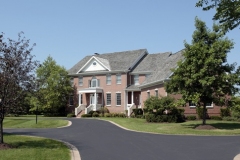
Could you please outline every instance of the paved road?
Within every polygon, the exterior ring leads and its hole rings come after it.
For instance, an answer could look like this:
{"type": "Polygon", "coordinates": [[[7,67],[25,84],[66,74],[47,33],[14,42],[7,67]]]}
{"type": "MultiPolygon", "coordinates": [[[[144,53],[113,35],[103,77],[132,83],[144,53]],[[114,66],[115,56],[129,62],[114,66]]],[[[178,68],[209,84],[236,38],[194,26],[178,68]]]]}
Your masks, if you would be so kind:
{"type": "Polygon", "coordinates": [[[140,133],[124,130],[108,122],[99,120],[89,119],[74,119],[68,119],[72,122],[72,126],[64,128],[52,129],[4,129],[4,132],[18,134],[40,136],[62,140],[70,143],[77,147],[80,152],[82,160],[176,160],[232,160],[234,156],[240,153],[240,136],[184,136],[160,135],[144,133],[140,133]]]}

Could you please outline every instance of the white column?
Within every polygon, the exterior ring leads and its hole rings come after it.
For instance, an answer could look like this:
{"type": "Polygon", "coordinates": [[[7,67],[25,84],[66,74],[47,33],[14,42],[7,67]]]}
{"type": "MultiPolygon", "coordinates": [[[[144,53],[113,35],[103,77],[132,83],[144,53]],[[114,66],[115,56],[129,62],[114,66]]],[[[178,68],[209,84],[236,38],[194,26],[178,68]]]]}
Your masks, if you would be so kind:
{"type": "Polygon", "coordinates": [[[131,94],[132,101],[132,105],[134,102],[133,101],[134,97],[133,93],[134,93],[132,90],[132,96],[131,94]]]}
{"type": "Polygon", "coordinates": [[[94,99],[95,107],[95,112],[96,110],[97,106],[96,108],[97,102],[97,96],[95,91],[94,95],[94,99]]]}
{"type": "Polygon", "coordinates": [[[103,100],[103,95],[104,97],[103,93],[102,91],[102,107],[104,103],[103,100]]]}
{"type": "Polygon", "coordinates": [[[81,99],[81,95],[83,94],[79,93],[79,106],[82,104],[81,99]]]}

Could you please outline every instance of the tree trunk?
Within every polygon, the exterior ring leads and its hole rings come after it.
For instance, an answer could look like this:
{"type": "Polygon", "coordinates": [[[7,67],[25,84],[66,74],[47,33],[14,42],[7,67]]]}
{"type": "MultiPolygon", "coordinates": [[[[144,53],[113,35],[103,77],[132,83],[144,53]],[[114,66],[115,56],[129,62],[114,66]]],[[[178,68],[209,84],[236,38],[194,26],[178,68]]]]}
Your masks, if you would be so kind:
{"type": "Polygon", "coordinates": [[[3,118],[0,118],[0,144],[4,143],[3,142],[3,118]]]}
{"type": "Polygon", "coordinates": [[[202,125],[206,125],[206,103],[204,102],[203,110],[203,114],[202,121],[203,119],[202,124],[202,125]]]}

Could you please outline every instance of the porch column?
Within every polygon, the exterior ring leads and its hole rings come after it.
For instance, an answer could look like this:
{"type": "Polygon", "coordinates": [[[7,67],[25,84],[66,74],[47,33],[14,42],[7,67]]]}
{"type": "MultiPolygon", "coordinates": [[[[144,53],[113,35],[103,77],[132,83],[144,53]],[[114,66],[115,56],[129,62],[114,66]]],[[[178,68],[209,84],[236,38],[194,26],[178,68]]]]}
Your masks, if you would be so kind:
{"type": "Polygon", "coordinates": [[[104,96],[102,91],[102,106],[101,104],[102,108],[104,103],[103,100],[103,96],[104,96]]]}
{"type": "Polygon", "coordinates": [[[83,94],[79,93],[79,107],[82,103],[81,98],[81,95],[83,94]]]}
{"type": "Polygon", "coordinates": [[[134,101],[133,103],[134,95],[133,97],[133,92],[132,90],[131,100],[133,105],[134,101]]]}
{"type": "Polygon", "coordinates": [[[95,91],[94,96],[95,108],[96,111],[97,99],[97,95],[95,91]]]}

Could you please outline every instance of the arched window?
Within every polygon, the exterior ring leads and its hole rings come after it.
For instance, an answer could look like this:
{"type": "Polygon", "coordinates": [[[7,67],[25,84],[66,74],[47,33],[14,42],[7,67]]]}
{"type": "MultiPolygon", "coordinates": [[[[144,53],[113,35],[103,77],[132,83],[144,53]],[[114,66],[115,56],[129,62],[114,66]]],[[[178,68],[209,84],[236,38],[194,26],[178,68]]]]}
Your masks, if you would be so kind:
{"type": "Polygon", "coordinates": [[[89,87],[99,87],[100,85],[100,81],[98,78],[97,80],[95,76],[93,77],[91,78],[93,79],[89,80],[89,87]]]}

